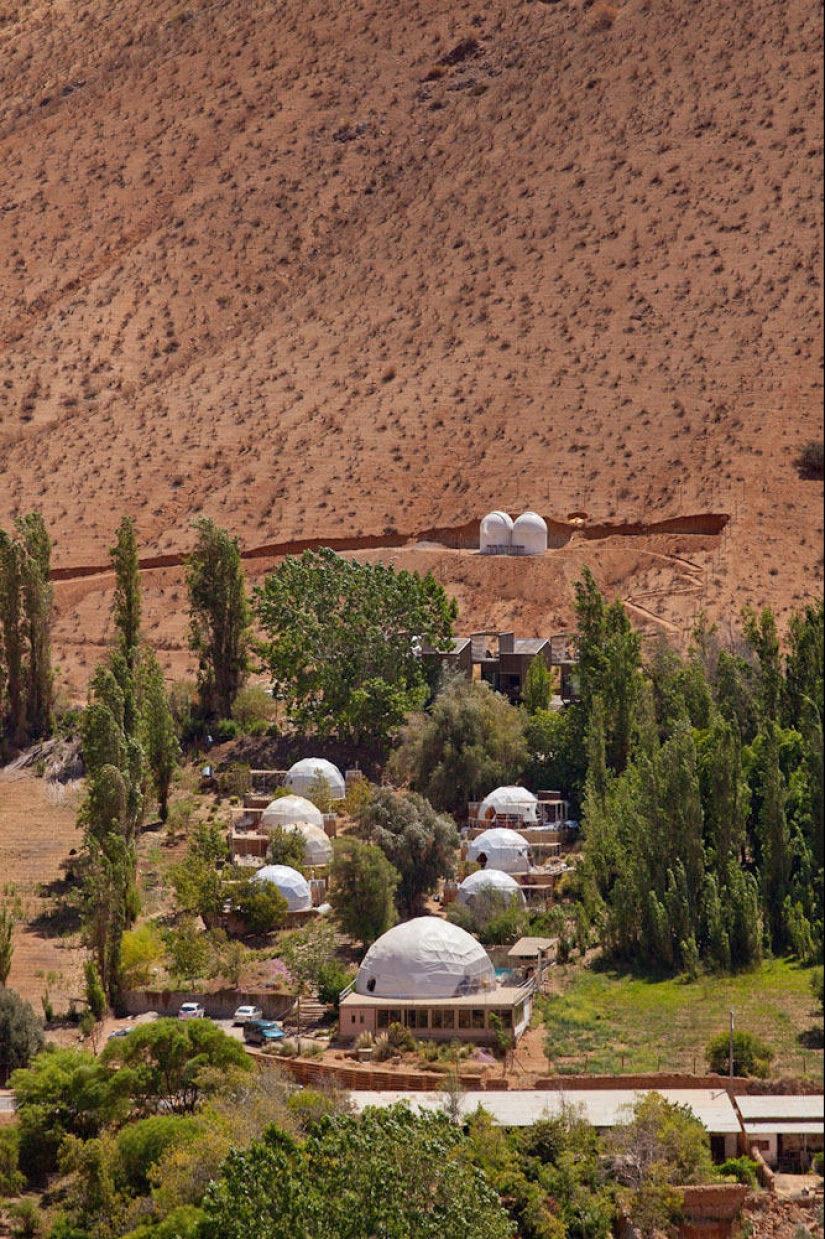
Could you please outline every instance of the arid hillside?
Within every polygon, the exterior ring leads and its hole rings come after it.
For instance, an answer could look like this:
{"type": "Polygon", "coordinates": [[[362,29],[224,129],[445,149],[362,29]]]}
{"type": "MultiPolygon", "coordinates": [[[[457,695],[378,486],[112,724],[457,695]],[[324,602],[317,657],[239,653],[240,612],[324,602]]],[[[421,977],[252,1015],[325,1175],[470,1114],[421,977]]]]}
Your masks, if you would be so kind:
{"type": "Polygon", "coordinates": [[[34,508],[46,514],[58,569],[56,651],[67,686],[79,690],[106,634],[111,576],[75,574],[105,564],[120,516],[134,517],[144,557],[166,565],[144,573],[146,625],[174,673],[185,672],[185,592],[175,559],[192,546],[191,518],[202,511],[239,536],[253,580],[288,547],[318,540],[435,572],[460,600],[459,631],[502,625],[528,636],[570,624],[573,582],[587,562],[609,594],[621,593],[638,618],[682,638],[699,606],[729,625],[745,603],[773,606],[781,620],[822,589],[822,482],[802,479],[793,462],[803,443],[822,437],[822,8],[815,0],[556,2],[372,0],[147,4],[139,0],[0,0],[0,527],[34,508]],[[551,549],[536,562],[477,556],[477,521],[492,508],[537,510],[549,521],[551,549]]]}

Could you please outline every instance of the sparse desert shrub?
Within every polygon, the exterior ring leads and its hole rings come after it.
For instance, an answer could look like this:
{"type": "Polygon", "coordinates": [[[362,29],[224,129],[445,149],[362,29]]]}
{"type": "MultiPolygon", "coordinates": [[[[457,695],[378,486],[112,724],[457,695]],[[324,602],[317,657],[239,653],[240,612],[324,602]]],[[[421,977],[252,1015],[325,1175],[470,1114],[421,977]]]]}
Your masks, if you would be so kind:
{"type": "Polygon", "coordinates": [[[390,1041],[389,1036],[385,1033],[379,1033],[375,1040],[373,1048],[372,1062],[383,1062],[392,1057],[395,1052],[394,1048],[390,1041]]]}
{"type": "Polygon", "coordinates": [[[822,440],[809,440],[802,447],[793,462],[802,478],[810,480],[822,480],[825,475],[825,445],[822,440]]]}
{"type": "Polygon", "coordinates": [[[596,4],[593,8],[589,18],[588,25],[590,30],[596,32],[610,29],[613,25],[618,15],[618,6],[603,1],[596,4]]]}

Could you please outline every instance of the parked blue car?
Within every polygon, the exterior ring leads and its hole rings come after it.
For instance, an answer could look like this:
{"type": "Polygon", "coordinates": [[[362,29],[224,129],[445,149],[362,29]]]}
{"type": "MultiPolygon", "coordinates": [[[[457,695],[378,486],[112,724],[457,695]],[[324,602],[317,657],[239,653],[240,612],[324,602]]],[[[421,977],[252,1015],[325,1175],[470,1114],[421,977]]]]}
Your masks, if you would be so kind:
{"type": "Polygon", "coordinates": [[[247,1021],[243,1027],[243,1037],[245,1042],[252,1045],[264,1046],[283,1039],[285,1035],[282,1027],[274,1020],[259,1019],[247,1021]]]}

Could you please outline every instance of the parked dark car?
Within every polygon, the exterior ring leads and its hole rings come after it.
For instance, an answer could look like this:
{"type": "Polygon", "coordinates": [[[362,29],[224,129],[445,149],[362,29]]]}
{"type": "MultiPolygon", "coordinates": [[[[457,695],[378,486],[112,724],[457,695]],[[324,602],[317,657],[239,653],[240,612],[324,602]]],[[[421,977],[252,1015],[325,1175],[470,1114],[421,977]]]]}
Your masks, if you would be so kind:
{"type": "Polygon", "coordinates": [[[285,1035],[282,1027],[275,1020],[258,1019],[247,1021],[243,1027],[243,1038],[246,1043],[254,1045],[267,1045],[283,1039],[285,1035]]]}

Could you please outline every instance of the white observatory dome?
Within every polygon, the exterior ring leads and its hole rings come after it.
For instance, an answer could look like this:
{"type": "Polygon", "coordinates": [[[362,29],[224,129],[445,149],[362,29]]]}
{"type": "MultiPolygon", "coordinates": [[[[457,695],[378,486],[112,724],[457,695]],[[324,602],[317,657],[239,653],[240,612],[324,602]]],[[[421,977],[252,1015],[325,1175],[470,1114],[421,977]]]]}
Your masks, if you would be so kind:
{"type": "Polygon", "coordinates": [[[261,815],[260,823],[261,829],[274,829],[279,826],[285,826],[291,823],[304,821],[323,828],[323,816],[319,809],[310,801],[299,795],[290,795],[272,800],[261,815]]]}
{"type": "Polygon", "coordinates": [[[276,886],[282,895],[286,898],[290,912],[311,910],[312,906],[312,897],[310,887],[302,875],[296,870],[288,866],[278,865],[266,865],[257,871],[253,876],[253,880],[257,882],[266,882],[276,886]]]}
{"type": "Polygon", "coordinates": [[[542,555],[548,548],[548,531],[546,523],[542,517],[535,512],[527,511],[518,517],[513,526],[511,545],[514,552],[529,555],[542,555]]]}
{"type": "Polygon", "coordinates": [[[526,903],[524,893],[516,880],[510,874],[500,870],[487,868],[474,872],[466,877],[459,886],[456,898],[458,903],[469,904],[475,896],[491,891],[502,895],[509,900],[516,896],[521,906],[526,903]]]}
{"type": "Polygon", "coordinates": [[[356,978],[355,989],[357,994],[396,999],[448,998],[495,984],[495,969],[483,947],[467,932],[439,918],[423,916],[396,926],[380,937],[367,951],[356,978]]]}
{"type": "Polygon", "coordinates": [[[321,866],[329,864],[332,858],[332,843],[322,828],[308,822],[296,822],[285,825],[284,830],[290,832],[299,833],[304,839],[304,859],[306,864],[310,866],[321,866]]]}
{"type": "Polygon", "coordinates": [[[300,796],[306,796],[321,777],[325,780],[329,788],[329,795],[332,800],[343,799],[346,791],[344,777],[334,764],[325,759],[312,757],[300,760],[291,766],[284,779],[284,786],[300,796]]]}
{"type": "Polygon", "coordinates": [[[497,869],[507,873],[525,873],[530,871],[532,867],[529,854],[529,846],[526,839],[515,831],[503,828],[494,828],[484,831],[468,844],[467,857],[469,861],[479,863],[482,855],[486,857],[485,869],[497,869]]]}
{"type": "Polygon", "coordinates": [[[513,526],[512,518],[505,512],[497,510],[488,514],[482,519],[480,527],[480,552],[489,554],[500,553],[507,553],[510,549],[513,526]]]}

